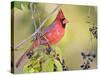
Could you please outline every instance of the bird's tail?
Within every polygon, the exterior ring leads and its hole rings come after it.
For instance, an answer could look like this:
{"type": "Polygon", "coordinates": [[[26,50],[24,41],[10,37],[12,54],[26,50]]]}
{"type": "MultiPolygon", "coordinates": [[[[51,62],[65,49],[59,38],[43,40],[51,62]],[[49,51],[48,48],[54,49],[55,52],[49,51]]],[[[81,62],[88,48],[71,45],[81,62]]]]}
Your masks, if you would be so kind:
{"type": "Polygon", "coordinates": [[[16,68],[18,68],[21,64],[21,63],[29,57],[26,55],[36,47],[38,46],[38,42],[36,40],[28,50],[26,50],[26,51],[20,58],[17,62],[16,64],[16,68]]]}

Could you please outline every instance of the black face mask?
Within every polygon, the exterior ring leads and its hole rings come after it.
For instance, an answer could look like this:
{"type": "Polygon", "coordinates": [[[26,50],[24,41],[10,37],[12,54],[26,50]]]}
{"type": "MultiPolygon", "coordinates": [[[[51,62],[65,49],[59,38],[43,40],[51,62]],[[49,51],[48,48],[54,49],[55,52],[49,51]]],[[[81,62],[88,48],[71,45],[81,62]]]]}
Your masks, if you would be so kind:
{"type": "Polygon", "coordinates": [[[60,20],[63,27],[64,29],[66,24],[67,23],[63,23],[63,21],[66,19],[64,18],[63,18],[60,20]]]}

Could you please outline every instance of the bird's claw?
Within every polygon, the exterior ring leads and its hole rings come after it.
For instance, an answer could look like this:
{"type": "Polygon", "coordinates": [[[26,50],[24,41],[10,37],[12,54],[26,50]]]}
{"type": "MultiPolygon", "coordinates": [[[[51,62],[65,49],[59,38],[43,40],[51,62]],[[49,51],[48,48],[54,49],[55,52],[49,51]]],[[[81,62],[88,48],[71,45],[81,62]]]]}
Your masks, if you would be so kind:
{"type": "Polygon", "coordinates": [[[33,51],[30,51],[26,54],[30,60],[31,56],[32,58],[33,52],[33,51]]]}

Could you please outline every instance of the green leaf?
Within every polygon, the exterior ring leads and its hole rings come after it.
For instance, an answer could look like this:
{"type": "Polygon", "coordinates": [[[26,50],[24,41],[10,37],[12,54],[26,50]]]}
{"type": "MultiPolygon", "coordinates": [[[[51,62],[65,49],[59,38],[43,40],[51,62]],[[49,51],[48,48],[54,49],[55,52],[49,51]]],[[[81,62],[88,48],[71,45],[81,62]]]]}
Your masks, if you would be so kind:
{"type": "Polygon", "coordinates": [[[58,60],[54,59],[55,64],[57,67],[57,71],[62,71],[62,66],[60,62],[58,60]]]}
{"type": "Polygon", "coordinates": [[[35,71],[32,67],[33,66],[28,66],[31,64],[29,63],[27,64],[25,64],[23,68],[23,72],[26,73],[31,73],[35,71]]]}
{"type": "Polygon", "coordinates": [[[26,64],[25,64],[23,68],[23,72],[26,73],[39,72],[40,70],[40,65],[38,60],[37,59],[33,59],[35,60],[30,61],[26,64]]]}
{"type": "Polygon", "coordinates": [[[54,64],[53,66],[54,62],[52,58],[51,60],[50,57],[46,62],[42,64],[42,68],[43,66],[42,71],[45,72],[52,72],[54,68],[54,64]]]}
{"type": "Polygon", "coordinates": [[[59,53],[60,58],[62,55],[62,50],[58,47],[54,47],[55,50],[58,55],[59,53]]]}
{"type": "Polygon", "coordinates": [[[60,55],[58,56],[60,59],[61,62],[62,60],[62,50],[58,47],[53,47],[54,50],[57,55],[60,55]]]}
{"type": "Polygon", "coordinates": [[[26,64],[25,65],[23,69],[23,70],[25,73],[36,72],[50,72],[54,71],[54,63],[57,67],[57,71],[62,71],[62,66],[59,60],[55,59],[55,57],[53,56],[55,53],[60,55],[57,57],[61,58],[59,59],[62,60],[62,52],[60,48],[58,47],[53,47],[53,49],[50,54],[47,54],[43,51],[45,50],[41,50],[45,47],[41,46],[40,47],[36,49],[34,54],[28,63],[26,64]],[[27,66],[32,65],[29,67],[27,66]],[[40,63],[39,62],[41,62],[41,66],[40,63]]]}

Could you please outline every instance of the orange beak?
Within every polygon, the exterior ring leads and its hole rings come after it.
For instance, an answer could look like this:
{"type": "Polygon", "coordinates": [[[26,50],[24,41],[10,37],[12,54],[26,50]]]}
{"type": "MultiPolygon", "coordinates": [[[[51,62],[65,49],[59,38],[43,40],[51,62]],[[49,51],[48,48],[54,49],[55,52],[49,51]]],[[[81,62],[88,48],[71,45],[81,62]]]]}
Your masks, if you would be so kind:
{"type": "Polygon", "coordinates": [[[69,21],[65,19],[64,18],[63,24],[69,23],[69,21]]]}

